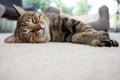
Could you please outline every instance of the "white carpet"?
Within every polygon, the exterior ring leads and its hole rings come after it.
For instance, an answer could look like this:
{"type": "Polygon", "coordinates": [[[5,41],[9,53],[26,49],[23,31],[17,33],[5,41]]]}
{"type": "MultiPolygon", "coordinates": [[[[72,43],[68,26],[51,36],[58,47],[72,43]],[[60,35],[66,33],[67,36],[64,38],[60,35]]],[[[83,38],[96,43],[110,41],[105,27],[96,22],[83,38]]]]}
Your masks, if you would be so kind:
{"type": "MultiPolygon", "coordinates": [[[[49,42],[51,43],[33,44],[7,44],[3,42],[4,38],[9,35],[7,34],[0,34],[0,80],[120,80],[120,47],[94,47],[83,45],[68,43],[55,43],[49,42]]],[[[119,41],[120,44],[120,33],[118,34],[113,34],[112,32],[111,37],[119,41]]]]}

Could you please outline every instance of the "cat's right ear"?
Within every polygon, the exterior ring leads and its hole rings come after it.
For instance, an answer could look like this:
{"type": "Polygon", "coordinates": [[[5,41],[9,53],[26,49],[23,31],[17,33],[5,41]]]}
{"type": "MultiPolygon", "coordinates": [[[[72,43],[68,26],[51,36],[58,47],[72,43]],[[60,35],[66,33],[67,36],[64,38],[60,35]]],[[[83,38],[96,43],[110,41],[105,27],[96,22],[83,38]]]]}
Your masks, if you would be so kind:
{"type": "Polygon", "coordinates": [[[15,43],[15,36],[13,35],[11,35],[7,37],[4,41],[6,43],[15,43]]]}
{"type": "Polygon", "coordinates": [[[23,15],[26,11],[20,7],[15,5],[14,3],[13,6],[14,7],[16,11],[19,16],[19,17],[23,15]]]}

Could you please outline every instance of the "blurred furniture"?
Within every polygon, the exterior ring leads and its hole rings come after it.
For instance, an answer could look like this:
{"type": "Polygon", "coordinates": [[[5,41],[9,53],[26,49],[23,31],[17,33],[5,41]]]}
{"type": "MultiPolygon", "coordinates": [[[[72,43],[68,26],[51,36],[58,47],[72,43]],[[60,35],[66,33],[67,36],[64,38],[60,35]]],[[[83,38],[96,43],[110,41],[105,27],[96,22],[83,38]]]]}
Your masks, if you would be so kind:
{"type": "Polygon", "coordinates": [[[95,30],[102,31],[108,31],[110,25],[109,22],[109,11],[107,6],[104,5],[100,7],[99,10],[99,19],[93,22],[87,23],[88,25],[92,26],[95,30]]]}
{"type": "MultiPolygon", "coordinates": [[[[73,16],[67,15],[70,17],[80,20],[85,23],[92,26],[93,28],[99,31],[108,31],[110,25],[109,22],[109,11],[107,7],[108,6],[103,5],[105,6],[100,7],[99,10],[99,14],[97,15],[98,14],[94,15],[90,15],[78,16],[73,16]]],[[[6,18],[1,20],[0,18],[0,32],[14,32],[14,30],[16,26],[16,21],[6,20],[6,18]]],[[[44,12],[46,13],[47,12],[53,12],[59,14],[60,14],[60,10],[56,8],[52,7],[48,7],[47,10],[46,8],[44,12]]],[[[16,18],[18,17],[14,15],[16,18]]],[[[23,5],[18,5],[21,6],[23,5]]]]}
{"type": "Polygon", "coordinates": [[[58,8],[50,6],[51,7],[46,8],[44,11],[44,13],[49,13],[47,12],[52,13],[60,14],[60,10],[58,8]]]}
{"type": "Polygon", "coordinates": [[[100,7],[98,13],[99,14],[90,15],[86,15],[76,16],[72,16],[65,14],[63,15],[70,17],[81,21],[89,25],[95,29],[95,30],[100,31],[108,31],[110,27],[109,18],[109,10],[107,6],[104,5],[100,7]]]}
{"type": "MultiPolygon", "coordinates": [[[[13,7],[13,3],[14,4],[18,6],[22,7],[22,0],[0,0],[0,4],[1,4],[5,7],[5,11],[3,15],[2,16],[2,17],[13,20],[17,20],[18,16],[18,15],[13,7]]],[[[35,7],[31,7],[31,8],[24,9],[27,10],[36,11],[36,8],[35,7]]]]}

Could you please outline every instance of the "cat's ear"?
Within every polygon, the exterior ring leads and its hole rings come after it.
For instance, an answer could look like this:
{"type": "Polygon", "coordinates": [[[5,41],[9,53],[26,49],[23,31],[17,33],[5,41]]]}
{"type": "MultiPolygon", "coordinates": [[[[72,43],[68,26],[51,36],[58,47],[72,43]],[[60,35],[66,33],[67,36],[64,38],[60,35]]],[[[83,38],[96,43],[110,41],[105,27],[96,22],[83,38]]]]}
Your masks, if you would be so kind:
{"type": "Polygon", "coordinates": [[[13,35],[11,35],[7,37],[4,41],[6,43],[15,43],[15,36],[13,35]]]}
{"type": "Polygon", "coordinates": [[[19,16],[23,15],[26,11],[20,7],[15,5],[14,3],[13,6],[14,7],[16,11],[19,16]]]}

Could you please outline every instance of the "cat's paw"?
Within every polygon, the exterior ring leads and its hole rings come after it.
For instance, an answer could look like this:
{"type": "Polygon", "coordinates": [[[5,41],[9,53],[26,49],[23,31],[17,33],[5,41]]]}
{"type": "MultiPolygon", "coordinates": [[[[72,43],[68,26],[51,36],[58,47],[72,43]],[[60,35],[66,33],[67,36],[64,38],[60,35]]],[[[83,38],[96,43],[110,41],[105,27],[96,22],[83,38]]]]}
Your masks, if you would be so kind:
{"type": "Polygon", "coordinates": [[[101,32],[101,37],[99,39],[102,44],[105,44],[103,46],[109,47],[113,46],[114,47],[118,47],[119,45],[119,43],[115,40],[111,40],[108,33],[106,32],[101,32]]]}
{"type": "Polygon", "coordinates": [[[115,40],[110,40],[108,41],[103,41],[101,42],[105,44],[103,45],[107,47],[113,47],[111,46],[115,47],[118,47],[119,45],[119,43],[115,40]]]}
{"type": "Polygon", "coordinates": [[[91,46],[96,46],[101,47],[105,46],[106,47],[118,47],[119,45],[119,43],[115,40],[105,40],[107,41],[103,40],[105,41],[94,40],[93,42],[92,40],[91,46]]]}
{"type": "Polygon", "coordinates": [[[102,46],[111,47],[118,47],[119,45],[119,44],[116,40],[112,40],[109,38],[109,34],[106,32],[102,32],[102,31],[98,33],[98,38],[92,41],[91,45],[93,46],[97,46],[102,47],[102,46]]]}
{"type": "Polygon", "coordinates": [[[101,47],[105,46],[106,47],[118,47],[119,45],[119,43],[115,40],[105,40],[107,41],[103,40],[105,41],[95,40],[93,42],[92,40],[91,46],[96,46],[101,47]]]}

